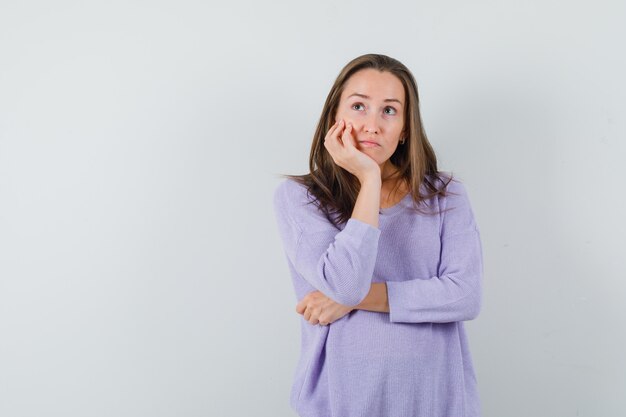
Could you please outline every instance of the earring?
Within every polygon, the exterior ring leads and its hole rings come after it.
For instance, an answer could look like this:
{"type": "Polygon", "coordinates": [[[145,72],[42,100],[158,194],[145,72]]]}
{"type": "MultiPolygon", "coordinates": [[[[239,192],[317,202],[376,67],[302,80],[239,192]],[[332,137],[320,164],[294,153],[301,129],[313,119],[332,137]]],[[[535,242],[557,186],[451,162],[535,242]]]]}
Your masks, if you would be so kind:
{"type": "Polygon", "coordinates": [[[401,139],[400,143],[402,146],[405,142],[405,139],[407,138],[402,138],[402,141],[401,139]]]}

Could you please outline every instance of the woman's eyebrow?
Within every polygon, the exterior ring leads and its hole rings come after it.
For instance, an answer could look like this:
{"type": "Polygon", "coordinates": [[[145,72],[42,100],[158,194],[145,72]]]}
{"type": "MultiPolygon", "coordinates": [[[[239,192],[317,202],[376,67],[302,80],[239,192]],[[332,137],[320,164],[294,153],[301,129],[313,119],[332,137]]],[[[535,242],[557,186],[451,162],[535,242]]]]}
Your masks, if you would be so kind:
{"type": "MultiPolygon", "coordinates": [[[[366,99],[370,99],[371,97],[368,96],[363,94],[358,93],[354,93],[347,97],[348,98],[355,96],[361,97],[366,99]]],[[[402,105],[402,103],[400,100],[393,98],[387,98],[389,99],[385,99],[384,102],[396,102],[402,105]]]]}

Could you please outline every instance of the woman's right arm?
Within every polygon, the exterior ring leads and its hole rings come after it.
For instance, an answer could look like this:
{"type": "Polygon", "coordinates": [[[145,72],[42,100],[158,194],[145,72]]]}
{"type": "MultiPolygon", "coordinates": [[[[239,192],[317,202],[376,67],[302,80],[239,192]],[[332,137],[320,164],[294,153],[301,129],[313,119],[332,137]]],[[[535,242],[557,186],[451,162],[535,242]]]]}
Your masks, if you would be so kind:
{"type": "Polygon", "coordinates": [[[344,123],[341,119],[331,127],[325,138],[324,145],[336,164],[340,166],[357,177],[361,185],[351,217],[340,232],[324,217],[314,205],[308,203],[304,187],[287,180],[276,191],[274,200],[277,219],[286,254],[294,269],[312,286],[337,303],[349,306],[355,306],[362,302],[369,293],[378,249],[378,241],[381,232],[378,227],[381,186],[382,181],[379,165],[370,157],[356,148],[350,123],[344,130],[344,123]]]}
{"type": "Polygon", "coordinates": [[[357,219],[374,227],[379,228],[379,213],[381,189],[381,179],[380,174],[375,173],[365,176],[361,181],[361,187],[355,203],[351,217],[357,219]]]}
{"type": "MultiPolygon", "coordinates": [[[[343,229],[339,232],[325,217],[314,204],[309,204],[304,187],[290,180],[286,180],[277,187],[274,194],[274,206],[277,223],[286,256],[294,270],[313,287],[337,303],[349,306],[355,306],[362,302],[369,293],[378,250],[378,242],[381,231],[371,223],[377,224],[367,210],[371,208],[376,197],[375,182],[364,183],[358,197],[353,217],[348,220],[343,229]]],[[[376,204],[376,216],[378,213],[378,204],[376,204]]]]}
{"type": "Polygon", "coordinates": [[[352,135],[352,124],[348,123],[345,127],[345,120],[339,119],[327,132],[324,142],[324,146],[336,164],[351,173],[359,180],[361,187],[351,216],[378,229],[379,217],[380,197],[382,184],[380,167],[374,159],[357,148],[355,139],[352,135]]]}

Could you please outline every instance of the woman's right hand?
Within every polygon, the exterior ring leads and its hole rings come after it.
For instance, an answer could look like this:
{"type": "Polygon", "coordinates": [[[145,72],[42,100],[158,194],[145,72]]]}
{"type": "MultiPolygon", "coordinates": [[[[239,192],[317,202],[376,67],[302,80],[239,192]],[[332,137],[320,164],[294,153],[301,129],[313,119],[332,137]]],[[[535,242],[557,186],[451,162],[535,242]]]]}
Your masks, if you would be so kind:
{"type": "Polygon", "coordinates": [[[329,130],[324,140],[324,145],[330,154],[335,163],[348,171],[357,177],[362,183],[365,177],[369,175],[381,175],[380,168],[377,162],[368,155],[356,148],[356,142],[351,133],[353,128],[350,122],[346,127],[344,119],[339,119],[329,130]]]}

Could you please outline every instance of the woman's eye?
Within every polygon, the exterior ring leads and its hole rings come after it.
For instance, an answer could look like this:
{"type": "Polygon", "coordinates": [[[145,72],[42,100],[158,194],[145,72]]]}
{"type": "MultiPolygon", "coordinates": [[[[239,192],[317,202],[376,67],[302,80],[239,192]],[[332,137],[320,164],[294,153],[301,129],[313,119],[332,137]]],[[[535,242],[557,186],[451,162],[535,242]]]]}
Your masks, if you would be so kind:
{"type": "MultiPolygon", "coordinates": [[[[395,115],[397,112],[395,108],[390,106],[389,106],[385,108],[385,110],[389,110],[392,112],[387,114],[395,115]]],[[[363,106],[362,103],[356,103],[352,105],[353,110],[354,109],[357,110],[359,109],[355,107],[362,106],[363,106]]]]}

